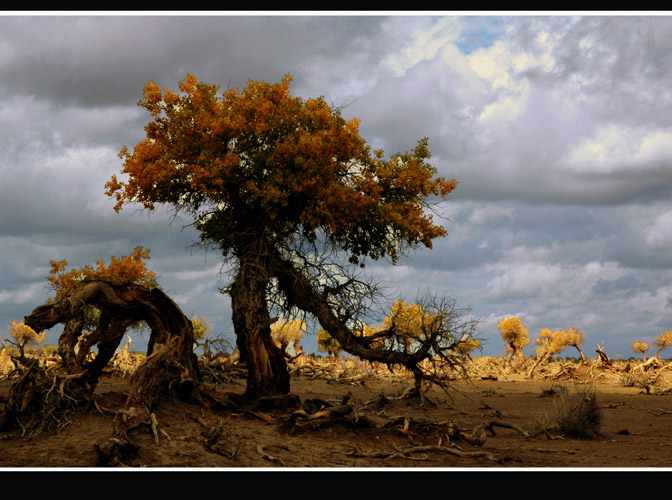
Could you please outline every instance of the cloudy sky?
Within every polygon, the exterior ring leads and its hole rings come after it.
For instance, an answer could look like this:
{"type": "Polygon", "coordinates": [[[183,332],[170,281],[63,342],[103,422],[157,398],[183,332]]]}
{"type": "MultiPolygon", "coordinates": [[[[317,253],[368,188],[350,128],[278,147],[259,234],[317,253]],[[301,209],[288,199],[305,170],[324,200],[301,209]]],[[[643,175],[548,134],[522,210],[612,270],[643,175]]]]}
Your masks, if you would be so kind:
{"type": "MultiPolygon", "coordinates": [[[[442,208],[449,235],[427,250],[409,256],[395,268],[378,263],[371,268],[410,301],[425,290],[454,296],[480,318],[485,355],[500,355],[505,347],[494,324],[502,317],[517,316],[529,327],[532,344],[542,328],[579,327],[587,336],[585,351],[592,356],[597,342],[614,358],[632,356],[632,341],[650,341],[672,327],[672,19],[664,15],[512,15],[439,12],[391,15],[273,13],[249,16],[226,13],[167,15],[0,15],[0,333],[5,339],[11,319],[21,319],[51,295],[45,286],[50,260],[66,259],[76,267],[127,254],[139,245],[152,249],[150,264],[163,288],[188,315],[202,315],[213,324],[213,334],[233,339],[228,298],[217,291],[227,283],[217,255],[190,248],[197,235],[162,212],[147,214],[128,206],[118,215],[104,192],[104,183],[122,167],[118,152],[139,142],[150,115],[136,105],[147,80],[172,89],[189,73],[208,83],[243,88],[248,79],[278,82],[286,72],[294,75],[292,94],[307,98],[321,96],[361,121],[361,133],[371,146],[392,153],[411,149],[421,137],[428,137],[433,164],[442,175],[460,182],[442,208]]],[[[306,349],[314,351],[314,335],[303,342],[306,349]]]]}

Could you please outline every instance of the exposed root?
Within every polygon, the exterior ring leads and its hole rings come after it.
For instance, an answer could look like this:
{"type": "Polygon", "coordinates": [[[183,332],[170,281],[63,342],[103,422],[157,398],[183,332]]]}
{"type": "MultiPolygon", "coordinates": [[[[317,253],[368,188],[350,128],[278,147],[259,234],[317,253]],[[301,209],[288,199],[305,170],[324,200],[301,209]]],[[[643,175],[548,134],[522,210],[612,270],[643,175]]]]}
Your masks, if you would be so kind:
{"type": "Polygon", "coordinates": [[[17,381],[12,385],[4,411],[0,419],[0,429],[8,429],[14,426],[21,427],[23,439],[32,440],[44,431],[59,432],[70,424],[70,415],[73,410],[89,405],[88,389],[81,375],[62,375],[49,373],[38,364],[37,360],[32,360],[17,381]]]}

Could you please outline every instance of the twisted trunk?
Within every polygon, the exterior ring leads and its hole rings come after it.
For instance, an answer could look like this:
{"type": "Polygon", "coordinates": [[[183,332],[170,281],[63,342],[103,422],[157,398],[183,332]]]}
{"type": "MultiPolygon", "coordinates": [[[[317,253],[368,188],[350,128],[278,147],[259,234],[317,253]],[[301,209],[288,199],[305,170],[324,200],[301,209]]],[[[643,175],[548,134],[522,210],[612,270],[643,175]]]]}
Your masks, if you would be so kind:
{"type": "Polygon", "coordinates": [[[287,364],[283,353],[272,340],[270,326],[273,322],[270,315],[266,299],[270,279],[261,253],[250,252],[241,260],[238,272],[230,288],[232,308],[232,319],[241,358],[246,364],[248,373],[246,395],[254,397],[288,394],[290,390],[290,379],[287,364]]]}
{"type": "Polygon", "coordinates": [[[145,321],[151,330],[147,353],[148,358],[152,355],[156,346],[175,339],[171,362],[179,365],[185,379],[198,383],[200,379],[196,356],[193,352],[193,330],[191,322],[171,299],[158,288],[152,289],[115,279],[87,279],[78,284],[60,300],[37,307],[25,320],[25,324],[38,331],[48,329],[59,323],[65,323],[66,327],[59,340],[59,352],[63,358],[66,373],[82,373],[92,391],[105,367],[113,356],[127,328],[136,321],[145,321]],[[80,340],[86,305],[93,305],[101,310],[101,318],[97,329],[80,340]],[[99,351],[93,362],[86,363],[86,355],[95,344],[99,351]],[[78,342],[81,342],[79,356],[73,351],[78,342]]]}

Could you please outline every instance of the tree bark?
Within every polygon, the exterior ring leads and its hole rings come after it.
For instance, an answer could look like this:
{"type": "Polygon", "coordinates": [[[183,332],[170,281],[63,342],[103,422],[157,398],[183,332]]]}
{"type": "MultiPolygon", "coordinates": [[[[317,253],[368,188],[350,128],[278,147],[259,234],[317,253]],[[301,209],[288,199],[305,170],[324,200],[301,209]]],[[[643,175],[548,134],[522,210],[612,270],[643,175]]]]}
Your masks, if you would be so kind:
{"type": "Polygon", "coordinates": [[[242,359],[247,365],[247,381],[246,396],[255,397],[289,394],[290,388],[290,377],[284,354],[272,340],[270,327],[272,323],[267,303],[267,291],[270,279],[261,253],[256,253],[240,260],[240,268],[230,288],[232,307],[232,319],[237,340],[237,345],[242,359]]]}

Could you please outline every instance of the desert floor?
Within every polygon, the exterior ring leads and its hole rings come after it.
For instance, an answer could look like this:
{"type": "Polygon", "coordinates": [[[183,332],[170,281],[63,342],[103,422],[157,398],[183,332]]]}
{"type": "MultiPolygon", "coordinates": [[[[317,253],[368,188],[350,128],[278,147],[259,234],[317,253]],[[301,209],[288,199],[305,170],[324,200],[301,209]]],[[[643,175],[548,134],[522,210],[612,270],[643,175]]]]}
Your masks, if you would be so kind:
{"type": "MultiPolygon", "coordinates": [[[[168,399],[157,404],[155,414],[158,428],[135,429],[129,438],[137,447],[137,453],[115,466],[165,468],[220,468],[224,469],[275,468],[428,468],[432,469],[521,468],[672,468],[672,368],[667,364],[638,378],[648,383],[626,384],[628,368],[601,368],[596,361],[572,365],[553,363],[530,378],[523,373],[499,373],[494,360],[478,360],[468,381],[453,381],[449,393],[431,387],[424,405],[401,396],[414,384],[408,376],[384,376],[374,373],[317,376],[298,369],[292,376],[291,389],[301,405],[291,408],[266,406],[253,409],[209,409],[168,399]],[[552,425],[562,403],[594,392],[601,419],[597,435],[580,438],[566,435],[552,425]],[[346,413],[332,413],[330,418],[316,418],[315,411],[326,408],[347,409],[346,413]],[[489,429],[477,443],[470,439],[481,425],[489,429]]],[[[115,411],[124,405],[129,379],[109,374],[101,379],[94,395],[95,404],[64,416],[68,424],[58,433],[46,431],[29,440],[21,427],[0,433],[0,469],[23,468],[93,468],[99,465],[95,445],[113,436],[115,411]]],[[[218,397],[245,392],[245,379],[237,371],[209,385],[218,397]]],[[[12,381],[0,379],[0,408],[7,397],[12,381]]]]}

